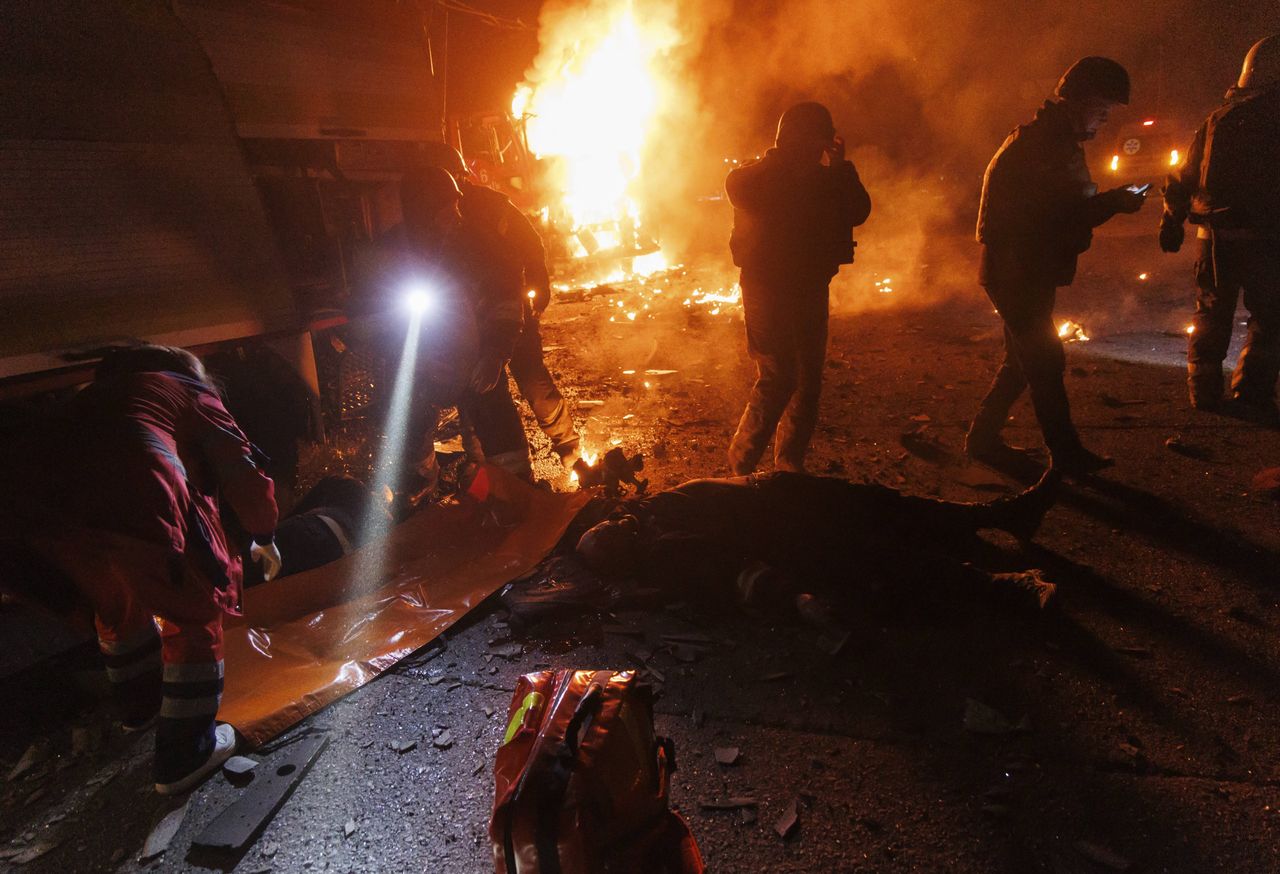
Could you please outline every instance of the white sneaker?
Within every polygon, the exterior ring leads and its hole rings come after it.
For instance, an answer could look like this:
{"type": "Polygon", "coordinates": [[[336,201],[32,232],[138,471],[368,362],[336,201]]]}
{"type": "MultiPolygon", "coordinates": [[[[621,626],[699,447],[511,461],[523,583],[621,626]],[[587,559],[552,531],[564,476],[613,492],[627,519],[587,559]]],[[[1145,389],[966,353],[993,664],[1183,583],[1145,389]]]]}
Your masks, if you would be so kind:
{"type": "Polygon", "coordinates": [[[183,794],[194,788],[210,775],[219,769],[224,762],[234,753],[236,746],[236,737],[234,728],[230,724],[220,723],[215,726],[215,746],[208,759],[205,763],[182,779],[171,783],[157,783],[154,788],[158,794],[167,796],[183,794]]]}

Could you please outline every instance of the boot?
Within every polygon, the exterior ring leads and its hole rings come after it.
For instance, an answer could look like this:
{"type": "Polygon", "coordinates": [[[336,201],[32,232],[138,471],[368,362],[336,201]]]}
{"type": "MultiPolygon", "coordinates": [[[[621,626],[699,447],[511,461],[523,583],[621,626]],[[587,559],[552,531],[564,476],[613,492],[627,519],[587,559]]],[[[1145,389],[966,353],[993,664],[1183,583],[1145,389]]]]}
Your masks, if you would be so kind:
{"type": "Polygon", "coordinates": [[[1214,368],[1199,364],[1188,364],[1188,384],[1190,403],[1193,409],[1211,412],[1217,411],[1222,407],[1224,382],[1221,366],[1214,368]]]}

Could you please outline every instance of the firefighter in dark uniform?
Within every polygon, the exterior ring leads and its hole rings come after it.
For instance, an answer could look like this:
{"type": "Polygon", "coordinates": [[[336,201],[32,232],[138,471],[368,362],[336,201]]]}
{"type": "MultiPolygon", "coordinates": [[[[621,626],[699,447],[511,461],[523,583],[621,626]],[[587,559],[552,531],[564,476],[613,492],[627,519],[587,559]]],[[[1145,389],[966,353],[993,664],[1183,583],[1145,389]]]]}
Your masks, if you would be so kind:
{"type": "Polygon", "coordinates": [[[464,223],[459,208],[461,193],[451,175],[443,168],[429,167],[407,174],[400,185],[407,258],[423,285],[440,297],[428,325],[424,319],[417,348],[418,361],[405,462],[420,475],[417,491],[430,490],[435,475],[434,440],[438,413],[441,407],[456,406],[473,427],[486,459],[525,479],[532,477],[526,434],[506,380],[506,367],[522,328],[523,293],[504,268],[501,241],[464,223]]]}
{"type": "Polygon", "coordinates": [[[461,191],[460,209],[465,225],[497,241],[496,249],[504,282],[515,282],[524,293],[522,330],[513,347],[508,369],[521,394],[529,404],[540,427],[550,440],[553,450],[568,469],[579,458],[580,438],[575,428],[570,408],[557,386],[544,361],[539,321],[552,298],[544,243],[529,219],[502,193],[472,181],[470,171],[459,152],[445,143],[429,144],[425,157],[430,163],[448,170],[455,179],[461,191]]]}
{"type": "Polygon", "coordinates": [[[1198,131],[1185,160],[1168,178],[1160,230],[1160,247],[1167,252],[1178,252],[1184,240],[1184,219],[1196,225],[1201,252],[1195,268],[1199,291],[1188,349],[1188,381],[1192,407],[1217,411],[1222,405],[1224,391],[1222,366],[1231,338],[1237,299],[1243,289],[1245,307],[1249,310],[1248,336],[1232,378],[1231,404],[1241,412],[1277,423],[1275,389],[1280,370],[1280,35],[1274,35],[1256,43],[1247,55],[1238,85],[1227,92],[1225,104],[1211,114],[1198,131]]]}
{"type": "Polygon", "coordinates": [[[853,262],[852,229],[867,220],[872,204],[853,164],[845,159],[843,139],[837,136],[830,112],[821,104],[806,101],[788,109],[779,119],[775,146],[761,159],[731,171],[725,189],[734,209],[734,225],[730,245],[740,276],[749,352],[759,373],[727,453],[733,474],[746,475],[755,470],[773,437],[775,469],[800,472],[816,424],[827,338],[829,285],[840,265],[853,262]]]}
{"type": "Polygon", "coordinates": [[[985,174],[977,226],[977,239],[982,245],[979,280],[1004,322],[1005,358],[972,423],[966,439],[966,453],[979,460],[998,461],[1013,451],[999,437],[1015,400],[1029,387],[1032,403],[1055,468],[1069,475],[1085,475],[1112,465],[1112,459],[1090,452],[1082,445],[1072,421],[1064,383],[1065,357],[1053,318],[1056,288],[1072,284],[1078,256],[1090,247],[1093,229],[1121,212],[1139,211],[1145,197],[1125,187],[1099,193],[1088,172],[1081,143],[1092,138],[1117,104],[1128,104],[1130,87],[1127,71],[1113,60],[1087,56],[1068,69],[1033,120],[1012,132],[994,156],[985,174]]]}

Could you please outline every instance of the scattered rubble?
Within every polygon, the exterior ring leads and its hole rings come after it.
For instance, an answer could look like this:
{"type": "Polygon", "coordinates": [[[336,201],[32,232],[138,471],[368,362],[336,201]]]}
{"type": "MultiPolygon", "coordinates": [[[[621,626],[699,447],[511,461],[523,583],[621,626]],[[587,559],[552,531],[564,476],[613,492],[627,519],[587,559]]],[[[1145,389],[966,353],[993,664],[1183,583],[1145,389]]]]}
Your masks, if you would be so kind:
{"type": "Polygon", "coordinates": [[[793,800],[774,824],[774,830],[780,838],[785,839],[789,838],[795,831],[799,822],[798,809],[798,805],[797,801],[793,800]]]}
{"type": "Polygon", "coordinates": [[[138,861],[147,862],[163,854],[169,847],[174,836],[182,825],[190,804],[190,796],[182,805],[166,813],[152,829],[145,841],[138,861]]]}
{"type": "Polygon", "coordinates": [[[736,747],[718,747],[714,749],[714,756],[717,763],[723,766],[728,766],[736,764],[740,758],[740,748],[736,747]]]}

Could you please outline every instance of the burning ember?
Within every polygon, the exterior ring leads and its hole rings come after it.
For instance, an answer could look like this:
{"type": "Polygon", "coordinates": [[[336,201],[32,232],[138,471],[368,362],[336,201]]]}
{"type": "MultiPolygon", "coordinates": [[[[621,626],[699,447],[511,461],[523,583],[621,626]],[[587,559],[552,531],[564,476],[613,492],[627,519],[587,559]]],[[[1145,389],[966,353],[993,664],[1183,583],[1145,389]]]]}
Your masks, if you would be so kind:
{"type": "Polygon", "coordinates": [[[1067,320],[1060,324],[1058,331],[1058,336],[1066,342],[1086,342],[1091,339],[1086,333],[1084,327],[1075,321],[1067,320]]]}
{"type": "Polygon", "coordinates": [[[875,285],[877,292],[884,294],[889,294],[893,293],[892,280],[887,277],[876,281],[875,285]]]}
{"type": "Polygon", "coordinates": [[[1138,274],[1138,278],[1140,281],[1144,281],[1149,278],[1149,274],[1145,272],[1138,274]]]}
{"type": "Polygon", "coordinates": [[[1185,329],[1185,333],[1188,335],[1193,335],[1196,329],[1194,324],[1188,324],[1185,329]]]}
{"type": "Polygon", "coordinates": [[[643,231],[639,184],[644,168],[644,155],[657,118],[667,105],[677,85],[663,76],[662,59],[678,43],[679,35],[672,22],[655,20],[647,7],[624,0],[596,0],[544,23],[539,56],[512,100],[512,113],[523,125],[530,150],[548,164],[548,184],[560,195],[551,208],[550,221],[569,236],[572,254],[578,258],[647,253],[632,266],[632,275],[646,275],[667,266],[651,238],[643,231]]]}

